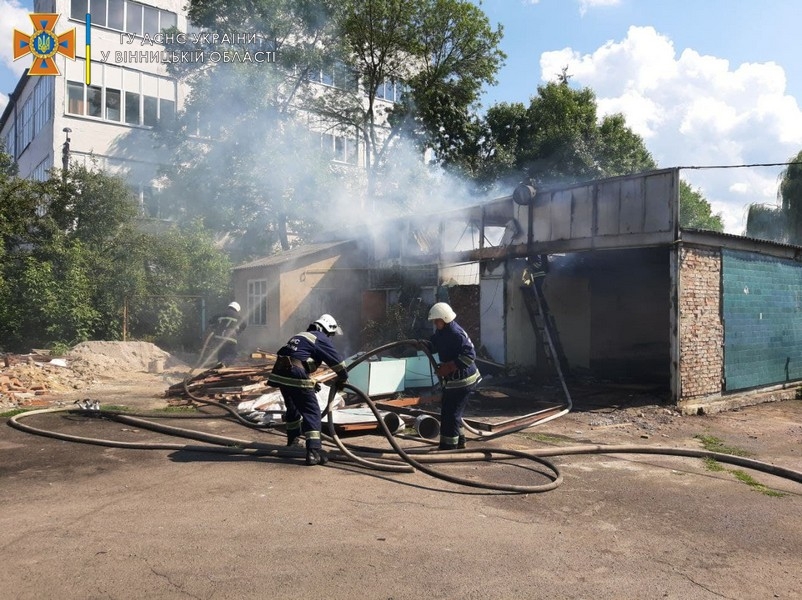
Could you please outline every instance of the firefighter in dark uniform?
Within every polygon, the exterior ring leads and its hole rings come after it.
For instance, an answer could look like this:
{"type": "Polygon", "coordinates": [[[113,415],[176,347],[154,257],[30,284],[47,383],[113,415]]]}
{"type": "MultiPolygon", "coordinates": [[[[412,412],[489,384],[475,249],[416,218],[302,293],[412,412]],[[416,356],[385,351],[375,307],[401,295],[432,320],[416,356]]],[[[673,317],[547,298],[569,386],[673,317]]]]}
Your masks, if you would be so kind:
{"type": "Polygon", "coordinates": [[[347,380],[348,376],[343,360],[329,338],[339,332],[338,324],[331,315],[325,314],[310,324],[306,332],[295,334],[277,353],[277,359],[272,372],[268,378],[268,382],[279,387],[286,406],[287,446],[292,446],[303,431],[306,441],[306,465],[326,464],[327,460],[326,454],[321,448],[321,413],[316,394],[317,383],[309,377],[323,362],[332,368],[338,376],[337,383],[338,388],[347,380]]]}
{"type": "Polygon", "coordinates": [[[236,301],[229,303],[224,313],[216,316],[212,319],[213,333],[213,347],[217,347],[217,361],[226,365],[230,364],[236,359],[237,353],[237,335],[246,328],[246,323],[241,317],[240,313],[241,307],[236,301]]]}
{"type": "Polygon", "coordinates": [[[475,361],[476,354],[473,343],[463,328],[455,320],[456,314],[446,302],[438,302],[430,309],[428,320],[433,321],[436,329],[430,340],[431,351],[438,354],[440,362],[436,369],[436,374],[441,378],[443,385],[441,412],[441,430],[439,446],[440,451],[465,448],[465,437],[462,430],[461,422],[470,392],[474,389],[480,377],[475,361]]]}

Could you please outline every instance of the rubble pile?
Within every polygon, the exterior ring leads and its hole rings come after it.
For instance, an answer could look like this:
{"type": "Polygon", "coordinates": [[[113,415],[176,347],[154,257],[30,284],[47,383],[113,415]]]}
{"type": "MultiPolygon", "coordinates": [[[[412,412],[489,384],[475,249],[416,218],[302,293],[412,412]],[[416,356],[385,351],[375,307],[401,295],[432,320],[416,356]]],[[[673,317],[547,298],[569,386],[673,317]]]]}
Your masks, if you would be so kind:
{"type": "Polygon", "coordinates": [[[5,354],[0,361],[0,408],[11,408],[50,405],[53,399],[51,395],[87,388],[99,380],[106,379],[125,380],[138,373],[154,372],[154,363],[159,366],[155,371],[188,371],[189,367],[152,343],[136,341],[125,342],[92,341],[76,345],[63,357],[53,357],[41,349],[28,354],[5,354]]]}
{"type": "Polygon", "coordinates": [[[92,383],[92,378],[64,366],[65,362],[57,359],[52,363],[50,357],[33,354],[27,355],[5,355],[5,360],[0,367],[0,406],[28,406],[48,403],[36,401],[47,394],[65,392],[88,387],[92,383]],[[7,362],[9,367],[3,366],[7,362]]]}

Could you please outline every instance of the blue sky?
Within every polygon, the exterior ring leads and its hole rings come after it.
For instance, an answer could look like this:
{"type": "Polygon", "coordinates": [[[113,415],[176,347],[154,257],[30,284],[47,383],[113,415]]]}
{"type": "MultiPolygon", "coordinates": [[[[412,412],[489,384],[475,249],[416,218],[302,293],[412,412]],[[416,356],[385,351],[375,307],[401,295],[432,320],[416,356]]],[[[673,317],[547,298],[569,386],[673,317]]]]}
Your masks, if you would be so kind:
{"type": "MultiPolygon", "coordinates": [[[[485,0],[477,1],[493,23],[504,25],[503,49],[508,57],[495,86],[487,89],[481,101],[485,107],[497,102],[529,102],[540,84],[553,79],[567,65],[572,85],[594,89],[601,114],[623,112],[628,125],[641,136],[660,167],[750,164],[782,162],[802,151],[802,112],[798,103],[802,95],[802,38],[798,31],[802,16],[802,3],[798,0],[485,0]]],[[[749,202],[776,204],[778,166],[745,169],[683,170],[681,176],[702,192],[716,212],[723,216],[728,233],[743,233],[745,211],[749,202]]],[[[27,16],[33,1],[0,0],[0,109],[29,60],[11,61],[12,29],[30,30],[27,16]]]]}

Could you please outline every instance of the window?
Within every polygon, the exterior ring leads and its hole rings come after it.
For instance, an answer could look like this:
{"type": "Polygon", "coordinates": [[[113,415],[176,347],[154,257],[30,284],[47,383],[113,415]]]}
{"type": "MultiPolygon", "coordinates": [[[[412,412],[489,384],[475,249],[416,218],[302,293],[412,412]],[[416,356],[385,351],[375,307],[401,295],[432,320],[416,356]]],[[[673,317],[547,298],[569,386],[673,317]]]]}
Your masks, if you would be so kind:
{"type": "Polygon", "coordinates": [[[54,77],[42,77],[38,81],[34,90],[34,129],[33,134],[34,136],[52,119],[53,115],[54,101],[53,97],[54,81],[54,77]]]}
{"type": "Polygon", "coordinates": [[[83,83],[69,82],[67,83],[68,89],[68,103],[67,112],[71,114],[84,115],[84,87],[83,83]]]}
{"type": "Polygon", "coordinates": [[[160,11],[160,26],[162,30],[167,29],[177,26],[177,14],[169,11],[160,11]]]}
{"type": "Polygon", "coordinates": [[[125,123],[132,125],[140,125],[140,95],[133,92],[125,92],[125,123]]]}
{"type": "Polygon", "coordinates": [[[150,35],[151,37],[160,32],[159,25],[159,9],[149,6],[144,6],[144,25],[143,29],[144,33],[150,35]]]}
{"type": "Polygon", "coordinates": [[[143,124],[147,126],[155,126],[158,121],[158,99],[150,96],[144,96],[143,124]]]}
{"type": "Polygon", "coordinates": [[[5,145],[4,149],[6,153],[10,155],[11,157],[16,158],[16,126],[13,121],[7,133],[4,141],[5,145]]]}
{"type": "Polygon", "coordinates": [[[349,67],[343,63],[338,61],[333,68],[334,85],[339,88],[348,91],[355,91],[358,89],[356,73],[349,67]]]}
{"type": "Polygon", "coordinates": [[[120,30],[124,30],[124,4],[123,0],[108,0],[108,17],[107,24],[109,28],[120,30]]]}
{"type": "Polygon", "coordinates": [[[18,143],[19,143],[18,149],[20,154],[24,151],[33,138],[33,129],[34,125],[33,120],[33,94],[25,102],[18,116],[17,124],[19,135],[18,143]]]}
{"type": "Polygon", "coordinates": [[[133,2],[127,2],[126,31],[137,35],[142,35],[143,5],[133,2]]]}
{"type": "Polygon", "coordinates": [[[87,116],[102,117],[102,88],[97,86],[87,86],[87,116]]]}
{"type": "Polygon", "coordinates": [[[172,123],[175,118],[175,105],[174,101],[167,99],[159,99],[159,120],[164,123],[172,123]]]}
{"type": "Polygon", "coordinates": [[[87,0],[71,0],[71,17],[75,19],[84,20],[85,16],[88,11],[88,4],[87,0]]]}
{"type": "Polygon", "coordinates": [[[358,164],[358,143],[356,139],[344,136],[325,133],[321,137],[322,149],[329,154],[332,160],[350,164],[358,164]]]}
{"type": "Polygon", "coordinates": [[[249,325],[267,325],[267,280],[254,280],[248,282],[247,312],[249,325]]]}
{"type": "Polygon", "coordinates": [[[90,0],[89,11],[91,15],[91,22],[94,27],[95,25],[105,27],[106,25],[106,0],[90,0]]]}
{"type": "Polygon", "coordinates": [[[403,84],[399,82],[386,81],[378,85],[376,93],[376,98],[379,98],[387,100],[391,102],[400,102],[403,91],[403,84]]]}
{"type": "Polygon", "coordinates": [[[106,100],[105,104],[106,108],[105,117],[108,120],[120,122],[121,114],[120,110],[121,106],[121,95],[119,90],[106,88],[106,100]]]}

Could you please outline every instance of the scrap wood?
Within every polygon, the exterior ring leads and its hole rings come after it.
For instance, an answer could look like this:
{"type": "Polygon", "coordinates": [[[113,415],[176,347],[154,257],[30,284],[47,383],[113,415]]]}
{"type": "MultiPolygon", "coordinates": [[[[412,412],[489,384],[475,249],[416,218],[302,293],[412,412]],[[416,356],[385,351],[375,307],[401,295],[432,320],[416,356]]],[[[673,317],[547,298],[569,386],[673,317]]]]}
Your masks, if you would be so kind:
{"type": "MultiPolygon", "coordinates": [[[[247,398],[260,396],[270,385],[267,380],[274,363],[264,363],[256,365],[224,367],[208,369],[194,376],[188,380],[171,385],[165,393],[165,397],[188,398],[187,390],[193,394],[217,399],[225,401],[241,401],[247,398]]],[[[313,376],[315,380],[324,383],[336,377],[335,373],[327,368],[317,370],[313,376]]]]}

